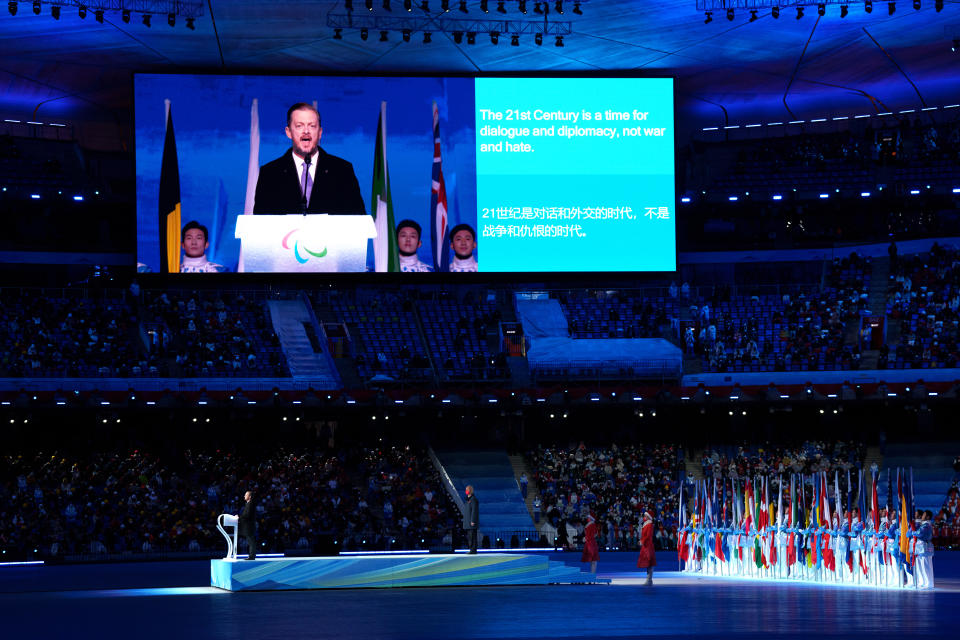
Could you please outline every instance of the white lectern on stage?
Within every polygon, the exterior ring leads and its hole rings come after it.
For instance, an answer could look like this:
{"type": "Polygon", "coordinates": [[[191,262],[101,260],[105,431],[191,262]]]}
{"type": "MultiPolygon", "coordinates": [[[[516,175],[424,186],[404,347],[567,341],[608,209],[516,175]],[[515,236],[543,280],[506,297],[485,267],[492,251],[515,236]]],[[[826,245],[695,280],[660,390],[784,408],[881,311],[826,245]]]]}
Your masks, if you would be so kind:
{"type": "Polygon", "coordinates": [[[226,560],[237,560],[237,554],[238,515],[220,514],[217,519],[217,528],[227,541],[227,551],[226,560]],[[233,527],[233,538],[228,534],[224,528],[225,527],[233,527]]]}
{"type": "Polygon", "coordinates": [[[376,230],[372,217],[368,215],[291,214],[287,215],[238,215],[236,223],[235,237],[241,240],[242,262],[240,270],[247,272],[362,272],[366,270],[367,240],[376,237],[376,230]]]}

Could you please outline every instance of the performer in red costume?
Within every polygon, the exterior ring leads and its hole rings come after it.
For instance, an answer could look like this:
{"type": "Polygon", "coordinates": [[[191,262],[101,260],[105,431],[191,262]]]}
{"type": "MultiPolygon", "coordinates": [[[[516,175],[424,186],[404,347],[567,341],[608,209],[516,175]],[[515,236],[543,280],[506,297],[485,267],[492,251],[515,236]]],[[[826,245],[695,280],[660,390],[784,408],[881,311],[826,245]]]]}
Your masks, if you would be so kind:
{"type": "Polygon", "coordinates": [[[590,562],[590,572],[595,574],[598,558],[598,544],[596,540],[597,526],[593,515],[589,514],[587,518],[587,524],[584,531],[584,545],[581,560],[581,562],[590,562]]]}
{"type": "Polygon", "coordinates": [[[654,546],[654,525],[652,516],[649,511],[645,511],[643,515],[643,520],[640,539],[640,550],[637,564],[637,568],[647,568],[647,579],[645,583],[646,587],[652,585],[653,568],[656,564],[656,560],[654,546]]]}

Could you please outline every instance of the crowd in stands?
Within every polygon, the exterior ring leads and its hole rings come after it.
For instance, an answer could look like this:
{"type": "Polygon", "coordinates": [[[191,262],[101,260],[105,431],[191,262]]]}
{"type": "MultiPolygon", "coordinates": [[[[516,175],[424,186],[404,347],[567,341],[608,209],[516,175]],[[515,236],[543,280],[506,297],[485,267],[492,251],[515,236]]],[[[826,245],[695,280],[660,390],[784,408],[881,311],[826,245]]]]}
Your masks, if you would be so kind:
{"type": "Polygon", "coordinates": [[[960,356],[958,345],[958,326],[960,322],[960,252],[957,248],[934,244],[928,254],[901,257],[892,254],[891,275],[892,279],[887,304],[887,313],[892,322],[899,324],[900,337],[891,354],[888,348],[881,352],[880,368],[929,368],[956,367],[960,356]]]}
{"type": "Polygon", "coordinates": [[[248,299],[241,293],[234,295],[216,292],[211,294],[162,292],[145,294],[142,308],[145,324],[154,327],[148,338],[148,345],[151,355],[166,361],[170,370],[184,377],[288,377],[289,373],[279,341],[271,326],[268,308],[260,301],[248,299]]]}
{"type": "MultiPolygon", "coordinates": [[[[539,492],[538,498],[544,521],[559,532],[569,530],[568,523],[581,535],[589,514],[598,521],[602,548],[628,550],[637,549],[643,512],[649,510],[657,523],[656,543],[659,549],[673,548],[676,540],[677,518],[676,496],[684,463],[682,451],[676,445],[612,445],[608,447],[587,447],[582,442],[574,447],[542,446],[527,452],[526,457],[539,492]]],[[[567,538],[567,543],[572,546],[576,540],[567,538]]]]}
{"type": "Polygon", "coordinates": [[[0,293],[0,377],[136,377],[161,375],[161,366],[158,359],[137,346],[137,320],[131,307],[122,298],[68,298],[37,295],[15,289],[2,289],[0,293]]]}
{"type": "Polygon", "coordinates": [[[227,449],[201,450],[186,449],[176,456],[135,449],[96,452],[80,455],[49,450],[31,455],[3,455],[0,459],[0,547],[8,557],[61,557],[77,555],[138,554],[155,552],[220,551],[226,544],[214,527],[218,513],[239,513],[245,489],[255,491],[260,552],[282,552],[288,549],[313,550],[324,535],[343,549],[427,548],[438,545],[458,519],[429,459],[421,449],[405,445],[378,445],[325,448],[277,448],[253,454],[227,449]]]}
{"type": "Polygon", "coordinates": [[[835,471],[845,476],[847,471],[854,471],[863,465],[866,449],[862,442],[846,441],[829,442],[819,441],[807,441],[796,447],[767,444],[760,446],[717,447],[704,451],[700,461],[705,478],[734,479],[752,478],[756,476],[798,473],[809,474],[826,470],[831,478],[835,471]]]}
{"type": "Polygon", "coordinates": [[[676,294],[672,298],[662,295],[645,297],[637,292],[601,290],[569,291],[556,294],[568,323],[569,337],[582,339],[599,338],[637,338],[660,337],[661,328],[669,323],[669,318],[676,316],[676,294]]]}

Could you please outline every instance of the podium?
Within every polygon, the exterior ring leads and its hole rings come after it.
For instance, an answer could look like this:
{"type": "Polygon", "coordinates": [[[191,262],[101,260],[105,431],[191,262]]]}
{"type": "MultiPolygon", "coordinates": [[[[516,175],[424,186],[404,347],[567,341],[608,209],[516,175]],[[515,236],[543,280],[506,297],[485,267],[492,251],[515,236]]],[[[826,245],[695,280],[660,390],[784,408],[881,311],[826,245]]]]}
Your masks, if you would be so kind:
{"type": "Polygon", "coordinates": [[[287,273],[296,272],[366,272],[367,240],[376,237],[376,230],[372,217],[368,215],[291,214],[287,215],[237,215],[235,237],[241,240],[242,263],[238,271],[287,273]]]}
{"type": "Polygon", "coordinates": [[[237,541],[238,525],[239,519],[237,515],[227,514],[218,515],[216,527],[227,541],[227,554],[224,560],[237,560],[237,541]],[[233,534],[232,538],[223,527],[233,527],[233,534]]]}

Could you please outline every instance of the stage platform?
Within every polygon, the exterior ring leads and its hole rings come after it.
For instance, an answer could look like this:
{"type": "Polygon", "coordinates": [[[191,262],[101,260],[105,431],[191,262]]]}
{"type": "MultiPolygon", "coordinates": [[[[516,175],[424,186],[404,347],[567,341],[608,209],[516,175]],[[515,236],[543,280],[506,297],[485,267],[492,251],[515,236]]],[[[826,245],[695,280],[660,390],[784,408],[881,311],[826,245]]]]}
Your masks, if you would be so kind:
{"type": "Polygon", "coordinates": [[[516,585],[575,584],[597,584],[611,582],[562,562],[551,561],[547,555],[510,553],[452,554],[410,554],[362,555],[296,558],[283,557],[252,560],[210,560],[210,586],[232,591],[262,591],[304,589],[328,589],[516,585]]]}

